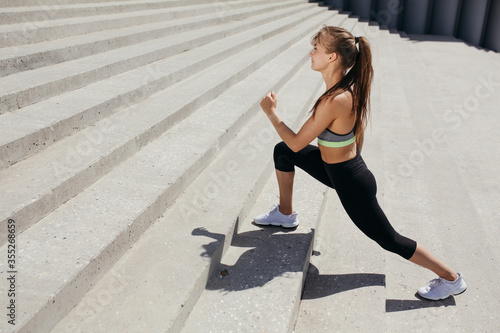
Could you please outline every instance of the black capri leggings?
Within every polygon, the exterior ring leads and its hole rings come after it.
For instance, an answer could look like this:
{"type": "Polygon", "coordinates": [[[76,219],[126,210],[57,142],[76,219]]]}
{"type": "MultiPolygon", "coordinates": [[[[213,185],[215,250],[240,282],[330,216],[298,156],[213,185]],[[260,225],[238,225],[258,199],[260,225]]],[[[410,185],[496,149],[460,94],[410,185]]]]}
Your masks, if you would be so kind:
{"type": "Polygon", "coordinates": [[[318,147],[309,145],[297,153],[293,152],[283,141],[275,145],[274,154],[275,169],[285,172],[294,171],[294,166],[299,167],[316,179],[326,185],[336,190],[343,206],[349,216],[358,228],[367,236],[378,243],[382,248],[399,255],[406,259],[411,259],[416,249],[417,243],[397,233],[391,225],[378,203],[376,196],[377,188],[375,178],[367,167],[359,153],[352,159],[341,163],[329,164],[323,161],[318,147]]]}

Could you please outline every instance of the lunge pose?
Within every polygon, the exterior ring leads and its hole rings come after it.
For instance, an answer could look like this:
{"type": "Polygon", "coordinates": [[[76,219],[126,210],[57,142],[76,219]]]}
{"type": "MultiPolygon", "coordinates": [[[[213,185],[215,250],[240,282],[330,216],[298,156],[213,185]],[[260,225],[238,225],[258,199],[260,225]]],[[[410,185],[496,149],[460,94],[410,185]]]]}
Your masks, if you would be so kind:
{"type": "Polygon", "coordinates": [[[437,300],[465,292],[466,286],[461,274],[452,270],[421,245],[395,231],[377,202],[376,195],[376,180],[365,164],[360,154],[369,110],[370,91],[373,74],[370,45],[365,37],[356,37],[344,29],[336,27],[324,26],[311,40],[314,48],[310,53],[312,69],[321,73],[326,85],[326,90],[313,106],[312,114],[296,134],[282,122],[276,111],[277,99],[273,91],[264,97],[260,105],[283,141],[276,145],[274,151],[274,160],[280,195],[279,203],[268,213],[255,217],[255,223],[262,225],[276,225],[289,228],[298,226],[298,213],[292,209],[292,196],[295,165],[319,181],[337,191],[341,202],[348,215],[359,229],[383,248],[399,255],[408,260],[431,270],[439,276],[424,287],[418,289],[418,294],[426,299],[437,300]],[[317,137],[318,146],[309,145],[317,137]]]}

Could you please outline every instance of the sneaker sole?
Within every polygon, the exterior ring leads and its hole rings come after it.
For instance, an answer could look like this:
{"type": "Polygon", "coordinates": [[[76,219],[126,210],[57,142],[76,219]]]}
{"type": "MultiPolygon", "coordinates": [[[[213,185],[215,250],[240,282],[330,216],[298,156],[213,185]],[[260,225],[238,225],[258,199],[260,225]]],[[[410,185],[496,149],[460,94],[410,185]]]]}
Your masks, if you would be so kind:
{"type": "Polygon", "coordinates": [[[443,300],[453,295],[454,296],[456,296],[464,293],[467,289],[466,287],[464,290],[457,293],[452,293],[449,295],[445,297],[441,298],[432,298],[424,296],[421,294],[417,292],[418,295],[423,298],[427,300],[431,300],[436,301],[443,300]]]}
{"type": "Polygon", "coordinates": [[[255,224],[260,225],[266,226],[271,225],[276,226],[280,226],[284,228],[293,228],[297,227],[299,223],[293,224],[283,224],[279,222],[258,222],[254,221],[255,224]]]}

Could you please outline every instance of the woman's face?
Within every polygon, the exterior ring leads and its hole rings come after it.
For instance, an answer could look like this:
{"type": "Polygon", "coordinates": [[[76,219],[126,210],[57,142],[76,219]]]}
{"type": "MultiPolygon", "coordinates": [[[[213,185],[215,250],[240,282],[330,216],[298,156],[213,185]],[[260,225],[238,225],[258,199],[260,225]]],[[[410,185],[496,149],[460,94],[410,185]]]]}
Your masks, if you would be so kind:
{"type": "Polygon", "coordinates": [[[312,69],[317,71],[321,71],[326,68],[329,64],[334,54],[330,53],[327,53],[326,49],[320,44],[318,43],[317,42],[313,49],[310,53],[311,61],[311,67],[312,69]]]}

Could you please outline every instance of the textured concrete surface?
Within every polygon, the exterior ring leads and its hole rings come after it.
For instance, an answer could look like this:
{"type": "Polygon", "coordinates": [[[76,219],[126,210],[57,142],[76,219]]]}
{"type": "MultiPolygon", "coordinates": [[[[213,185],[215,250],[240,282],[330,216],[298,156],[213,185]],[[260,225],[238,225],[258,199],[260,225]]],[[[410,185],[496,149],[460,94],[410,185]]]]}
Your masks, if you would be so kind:
{"type": "Polygon", "coordinates": [[[269,206],[278,202],[276,177],[273,173],[246,219],[240,221],[238,233],[234,235],[231,245],[207,283],[206,289],[194,307],[182,332],[216,332],[220,330],[227,332],[245,332],[254,331],[277,332],[292,332],[303,283],[308,266],[308,260],[316,227],[317,220],[321,214],[325,186],[317,182],[299,169],[296,175],[296,189],[294,195],[297,202],[295,209],[299,210],[300,225],[292,231],[279,227],[260,227],[252,224],[253,217],[269,210],[269,206]]]}
{"type": "MultiPolygon", "coordinates": [[[[269,153],[277,139],[268,122],[259,112],[238,134],[217,158],[179,197],[165,213],[138,241],[56,327],[52,332],[65,332],[69,326],[72,331],[106,331],[115,329],[122,330],[132,327],[138,331],[177,331],[184,323],[189,312],[204,288],[209,274],[229,245],[237,221],[241,224],[248,221],[251,205],[271,171],[269,153]],[[132,290],[123,288],[117,291],[112,301],[92,306],[115,283],[119,271],[123,285],[137,286],[132,290]],[[135,301],[151,293],[162,296],[152,296],[149,302],[138,307],[135,301]],[[156,265],[145,265],[144,258],[151,262],[156,265]],[[113,316],[116,310],[121,316],[113,316]],[[137,266],[144,267],[136,271],[137,266]],[[163,267],[169,267],[166,272],[163,267]]],[[[206,107],[205,115],[223,114],[229,104],[237,109],[246,107],[232,103],[239,92],[256,98],[248,98],[244,103],[252,104],[271,87],[261,86],[262,79],[272,69],[290,67],[290,57],[283,56],[255,73],[246,81],[232,88],[206,107]]],[[[311,96],[307,90],[288,89],[288,95],[282,95],[282,103],[287,111],[284,116],[292,124],[297,122],[297,117],[303,114],[311,102],[311,96]]],[[[301,65],[299,73],[289,81],[283,89],[304,86],[318,87],[319,78],[311,73],[307,66],[301,65]]],[[[255,104],[254,111],[258,111],[255,104]]]]}
{"type": "MultiPolygon", "coordinates": [[[[42,15],[34,0],[0,1],[0,17],[6,17],[0,59],[2,65],[0,131],[1,226],[14,217],[17,228],[19,271],[17,290],[19,332],[47,332],[56,324],[53,332],[180,331],[186,322],[185,331],[290,331],[295,323],[295,331],[454,332],[493,332],[497,325],[498,287],[485,284],[485,277],[498,276],[498,168],[498,100],[500,57],[469,46],[453,38],[400,35],[302,0],[178,1],[119,2],[58,0],[51,16],[28,39],[15,41],[15,36],[29,37],[19,21],[24,6],[27,18],[42,15]],[[326,21],[370,38],[374,59],[373,116],[362,155],[378,180],[379,201],[398,231],[417,240],[465,275],[469,288],[465,294],[439,302],[428,302],[415,298],[415,289],[433,278],[433,274],[384,251],[357,231],[340,207],[335,192],[327,192],[325,214],[318,205],[324,191],[299,172],[296,206],[308,220],[295,231],[262,229],[247,222],[276,200],[277,189],[271,174],[271,149],[278,139],[261,113],[257,103],[271,88],[278,91],[287,124],[306,120],[300,116],[311,104],[322,78],[308,69],[309,37],[326,21]],[[299,301],[314,228],[317,237],[303,299],[299,301]],[[310,224],[320,218],[319,228],[310,224]]],[[[6,226],[0,230],[0,252],[6,254],[6,226]]],[[[0,279],[6,282],[6,262],[0,259],[0,279]]],[[[2,304],[7,301],[5,283],[0,283],[2,304]]],[[[1,321],[0,330],[7,332],[14,328],[1,321]]]]}
{"type": "MultiPolygon", "coordinates": [[[[80,297],[97,281],[140,235],[180,193],[189,183],[218,153],[256,111],[255,107],[262,96],[270,90],[284,84],[306,60],[309,47],[308,35],[318,28],[318,23],[310,19],[299,24],[293,23],[294,31],[284,30],[281,35],[272,37],[247,50],[246,57],[233,57],[237,63],[232,64],[230,58],[217,72],[234,76],[234,69],[249,66],[246,74],[250,76],[237,87],[230,86],[239,80],[237,76],[224,80],[223,87],[232,89],[208,106],[202,108],[114,169],[68,202],[22,233],[20,237],[30,242],[26,253],[37,253],[36,248],[45,243],[45,248],[51,248],[51,253],[58,253],[66,243],[55,240],[76,237],[89,240],[94,245],[89,248],[87,242],[77,242],[59,261],[49,260],[52,268],[45,272],[49,266],[38,260],[36,255],[26,255],[22,258],[31,271],[31,277],[20,286],[21,294],[20,302],[29,302],[30,306],[25,311],[33,317],[24,316],[23,320],[30,320],[26,329],[47,329],[53,320],[65,312],[69,305],[80,297]],[[45,275],[51,276],[51,282],[45,286],[43,292],[35,294],[25,291],[35,289],[45,275]],[[65,221],[71,221],[80,228],[74,233],[72,224],[66,225],[65,221]],[[236,104],[238,108],[227,114],[227,108],[236,104]],[[55,239],[49,242],[47,238],[52,232],[55,239]],[[93,230],[99,226],[99,232],[93,230]],[[242,103],[241,93],[245,98],[242,103]],[[297,40],[302,43],[294,45],[297,40]]],[[[334,16],[333,12],[317,11],[317,18],[324,19],[334,16]]],[[[283,22],[277,21],[270,25],[279,27],[283,22]]]]}
{"type": "MultiPolygon", "coordinates": [[[[61,128],[73,132],[79,128],[74,126],[83,122],[92,122],[110,112],[107,101],[117,99],[117,104],[134,103],[125,97],[129,94],[143,96],[141,91],[170,85],[156,95],[115,113],[73,136],[46,149],[32,159],[28,159],[0,172],[6,180],[1,186],[6,195],[5,204],[0,211],[3,220],[13,213],[18,214],[20,222],[19,229],[23,230],[62,203],[70,198],[165,131],[174,123],[189,115],[194,109],[214,98],[231,85],[239,81],[302,37],[309,28],[300,25],[292,32],[286,31],[284,35],[272,36],[288,25],[295,25],[303,16],[298,14],[249,31],[222,39],[154,64],[151,68],[133,70],[112,78],[106,83],[102,81],[87,87],[87,95],[81,91],[76,91],[58,109],[46,108],[43,115],[37,115],[45,122],[50,122],[50,118],[61,118],[60,123],[68,121],[66,110],[75,102],[79,107],[69,109],[76,114],[61,128]],[[21,176],[42,168],[34,174],[38,177],[34,181],[21,176]],[[247,47],[247,58],[239,56],[237,47],[247,47]],[[211,82],[200,90],[199,82],[211,82]],[[212,64],[216,65],[209,71],[203,69],[212,64]],[[148,109],[148,118],[143,117],[144,111],[148,109]],[[81,120],[82,112],[89,119],[81,120]],[[264,41],[252,47],[258,39],[264,41]],[[166,111],[162,106],[166,104],[170,106],[166,111]],[[225,58],[225,63],[215,63],[225,58]],[[171,84],[183,79],[175,85],[171,84]],[[197,73],[191,77],[185,77],[197,73]]],[[[4,115],[5,125],[19,123],[19,118],[11,113],[4,115]]],[[[45,130],[40,131],[50,142],[61,136],[56,127],[54,135],[47,135],[45,130]]],[[[12,143],[6,143],[6,152],[12,152],[12,143]]],[[[46,141],[36,140],[39,150],[46,141]]],[[[29,148],[34,146],[29,137],[26,141],[29,148]]],[[[36,120],[30,122],[31,126],[39,125],[36,120]]],[[[9,131],[16,131],[16,127],[10,127],[9,131]]],[[[31,111],[30,107],[19,110],[31,111]]],[[[42,110],[46,105],[38,105],[42,110]]],[[[28,115],[20,119],[32,118],[28,115]]],[[[306,17],[312,13],[306,11],[306,17]]],[[[6,134],[5,141],[9,140],[6,134]]]]}
{"type": "Polygon", "coordinates": [[[495,198],[499,195],[497,162],[498,156],[493,153],[500,137],[494,129],[498,120],[496,114],[500,100],[495,92],[500,84],[500,78],[492,68],[500,69],[485,52],[469,46],[458,40],[419,36],[402,39],[399,35],[383,32],[373,37],[372,45],[381,44],[375,54],[375,75],[382,78],[376,81],[373,92],[382,94],[380,103],[374,105],[371,131],[367,137],[364,157],[377,179],[379,187],[378,197],[384,210],[399,231],[422,243],[449,265],[464,274],[468,287],[467,293],[436,302],[421,300],[415,296],[416,289],[434,278],[434,274],[383,250],[360,233],[342,210],[335,192],[330,192],[314,249],[320,256],[313,256],[295,332],[317,331],[390,332],[496,332],[499,323],[496,313],[500,306],[498,299],[499,287],[484,282],[486,277],[498,275],[499,247],[495,239],[498,229],[495,198]],[[382,73],[385,63],[390,64],[395,71],[382,73]],[[444,139],[432,135],[442,129],[444,139]],[[483,140],[473,139],[474,133],[481,133],[483,140]]]}

